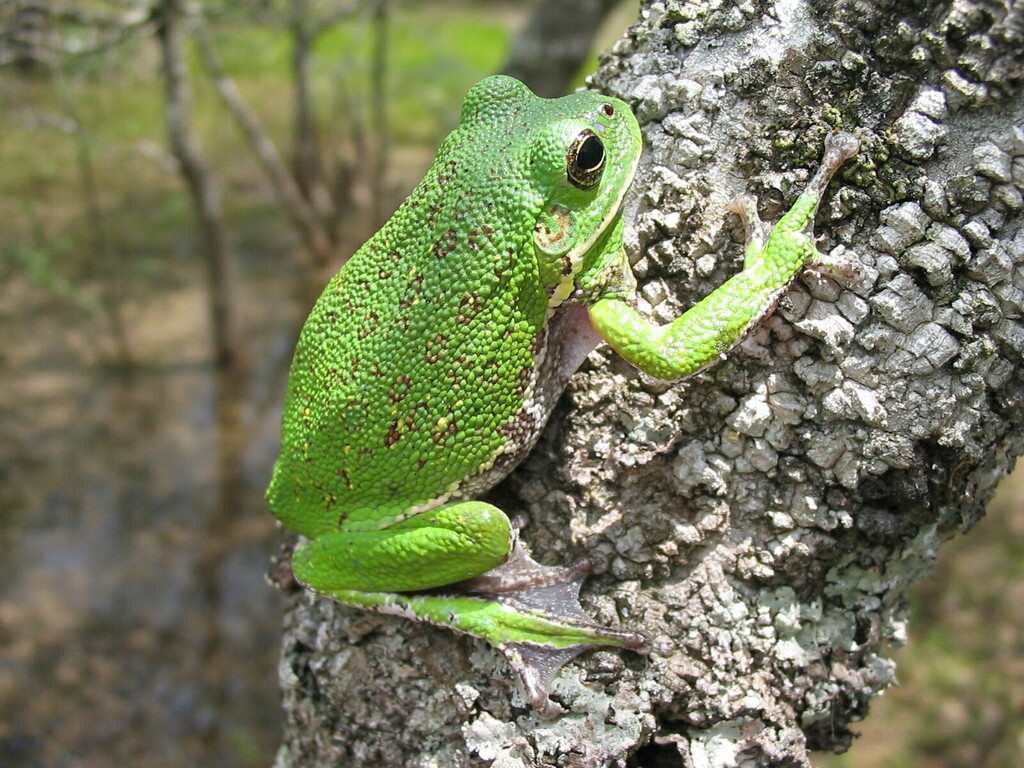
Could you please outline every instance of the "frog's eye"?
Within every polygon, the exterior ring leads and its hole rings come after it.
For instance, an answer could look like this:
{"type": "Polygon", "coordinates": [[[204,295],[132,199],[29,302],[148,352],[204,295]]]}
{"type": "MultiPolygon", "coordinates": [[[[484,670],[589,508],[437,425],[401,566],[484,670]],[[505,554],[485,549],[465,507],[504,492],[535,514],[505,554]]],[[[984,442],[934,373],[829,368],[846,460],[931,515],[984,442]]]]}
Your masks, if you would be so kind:
{"type": "Polygon", "coordinates": [[[601,140],[593,131],[586,129],[579,134],[570,146],[567,153],[567,178],[575,186],[585,190],[594,187],[600,179],[605,163],[605,153],[604,146],[601,140]]]}

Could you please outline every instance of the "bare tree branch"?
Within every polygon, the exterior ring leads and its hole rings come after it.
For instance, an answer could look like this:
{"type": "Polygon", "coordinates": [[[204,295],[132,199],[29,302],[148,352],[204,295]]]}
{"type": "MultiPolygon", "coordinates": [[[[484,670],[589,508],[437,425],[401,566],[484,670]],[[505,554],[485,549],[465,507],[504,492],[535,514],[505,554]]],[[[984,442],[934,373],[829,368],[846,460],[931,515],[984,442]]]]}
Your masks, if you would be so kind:
{"type": "Polygon", "coordinates": [[[193,31],[203,61],[217,92],[247,139],[255,155],[268,177],[285,214],[295,227],[314,265],[324,265],[334,256],[335,247],[324,224],[334,215],[333,210],[314,210],[314,201],[307,200],[277,150],[273,142],[262,128],[256,115],[246,106],[233,82],[225,73],[204,25],[197,23],[193,31]]]}
{"type": "Polygon", "coordinates": [[[211,313],[217,363],[223,369],[236,372],[245,364],[238,327],[236,294],[237,280],[223,212],[221,193],[217,178],[209,168],[192,131],[191,120],[191,96],[187,70],[182,51],[184,32],[185,9],[182,0],[161,0],[154,8],[154,20],[162,57],[162,72],[165,91],[166,119],[172,151],[176,158],[189,191],[199,226],[209,278],[211,313]]]}
{"type": "Polygon", "coordinates": [[[69,58],[95,56],[113,48],[138,34],[150,24],[152,10],[148,3],[118,3],[107,13],[34,0],[11,0],[0,5],[0,66],[34,61],[52,66],[69,58]]]}

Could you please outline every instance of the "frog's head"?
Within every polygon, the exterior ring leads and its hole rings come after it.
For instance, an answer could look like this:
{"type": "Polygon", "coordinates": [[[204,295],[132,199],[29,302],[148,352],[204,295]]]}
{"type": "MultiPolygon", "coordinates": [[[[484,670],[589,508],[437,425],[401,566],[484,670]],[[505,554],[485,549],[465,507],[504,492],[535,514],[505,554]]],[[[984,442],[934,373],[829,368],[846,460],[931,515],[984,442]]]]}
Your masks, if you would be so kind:
{"type": "Polygon", "coordinates": [[[633,113],[623,101],[583,90],[558,99],[539,100],[544,119],[532,140],[532,175],[544,202],[535,223],[533,239],[544,280],[556,304],[568,295],[588,255],[597,247],[606,248],[605,237],[619,217],[623,200],[635,173],[642,147],[639,127],[633,113]]]}
{"type": "Polygon", "coordinates": [[[638,124],[628,105],[620,100],[584,90],[554,100],[535,96],[525,85],[510,77],[496,76],[484,80],[470,91],[463,106],[463,124],[474,121],[503,125],[501,149],[523,188],[518,196],[533,226],[532,241],[543,283],[554,305],[561,302],[572,290],[576,278],[594,249],[619,248],[606,240],[620,217],[622,203],[638,164],[643,144],[638,124]]]}

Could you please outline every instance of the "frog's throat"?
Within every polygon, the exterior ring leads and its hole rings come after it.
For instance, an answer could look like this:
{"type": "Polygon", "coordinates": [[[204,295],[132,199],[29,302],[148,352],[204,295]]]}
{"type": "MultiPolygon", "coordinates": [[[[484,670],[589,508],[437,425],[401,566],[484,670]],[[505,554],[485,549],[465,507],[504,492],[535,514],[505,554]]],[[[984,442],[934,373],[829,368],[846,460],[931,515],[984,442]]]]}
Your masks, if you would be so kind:
{"type": "Polygon", "coordinates": [[[608,207],[599,225],[591,229],[590,237],[568,249],[561,259],[568,262],[570,268],[563,272],[550,295],[547,310],[548,321],[561,304],[572,295],[576,287],[576,280],[586,260],[587,256],[596,243],[600,241],[621,211],[625,197],[632,184],[639,164],[639,156],[632,163],[628,173],[620,187],[613,204],[608,207]]]}

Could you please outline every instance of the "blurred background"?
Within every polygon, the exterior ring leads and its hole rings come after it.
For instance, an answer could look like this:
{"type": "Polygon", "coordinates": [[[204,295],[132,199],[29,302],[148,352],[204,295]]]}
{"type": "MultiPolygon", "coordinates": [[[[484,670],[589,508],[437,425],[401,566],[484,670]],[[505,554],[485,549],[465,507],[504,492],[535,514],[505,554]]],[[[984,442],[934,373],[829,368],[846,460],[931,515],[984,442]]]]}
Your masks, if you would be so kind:
{"type": "MultiPolygon", "coordinates": [[[[261,501],[277,446],[279,410],[291,352],[302,320],[328,274],[384,220],[422,175],[472,83],[498,70],[514,73],[548,96],[572,90],[635,16],[635,2],[572,0],[557,2],[342,0],[221,0],[187,5],[181,0],[0,0],[0,532],[0,767],[187,766],[267,766],[280,736],[276,670],[282,600],[263,578],[282,535],[261,501]]],[[[1020,482],[1009,478],[982,524],[944,549],[934,577],[918,587],[909,647],[895,651],[902,685],[877,701],[851,754],[819,759],[822,766],[1016,766],[1024,764],[1024,518],[1020,482]]]]}

